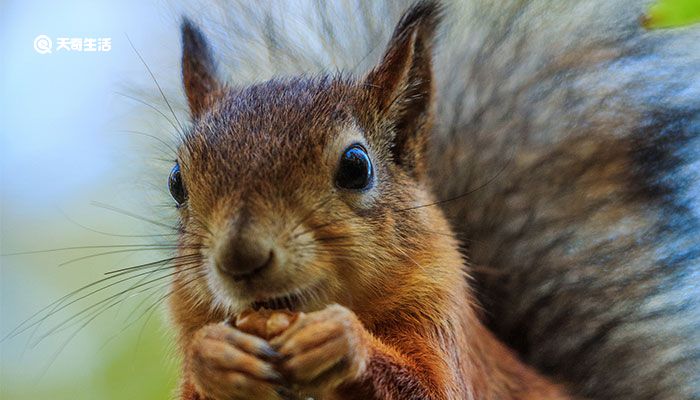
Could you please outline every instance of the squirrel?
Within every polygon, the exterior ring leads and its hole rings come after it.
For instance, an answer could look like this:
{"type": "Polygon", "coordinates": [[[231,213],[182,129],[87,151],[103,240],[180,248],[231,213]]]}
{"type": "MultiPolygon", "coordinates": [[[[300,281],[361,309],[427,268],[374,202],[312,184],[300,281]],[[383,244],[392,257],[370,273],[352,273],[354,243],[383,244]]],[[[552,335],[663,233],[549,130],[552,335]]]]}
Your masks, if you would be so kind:
{"type": "Polygon", "coordinates": [[[242,89],[230,88],[217,80],[207,39],[188,20],[183,23],[183,77],[194,125],[184,140],[172,185],[181,207],[183,249],[198,248],[204,260],[202,268],[178,275],[171,304],[185,360],[183,399],[276,399],[282,383],[299,395],[328,399],[566,399],[565,392],[524,365],[480,324],[459,248],[440,209],[420,206],[435,201],[428,189],[425,148],[432,123],[433,82],[431,56],[440,10],[436,3],[422,2],[410,9],[398,24],[381,63],[359,82],[341,76],[276,80],[242,89]],[[286,308],[301,312],[287,329],[269,342],[223,322],[250,307],[286,308]],[[207,284],[186,284],[201,273],[207,284]]]}
{"type": "Polygon", "coordinates": [[[191,118],[168,183],[180,213],[180,256],[198,258],[175,274],[169,305],[183,363],[180,398],[188,400],[292,398],[307,396],[323,399],[693,399],[700,395],[699,295],[693,280],[700,276],[700,224],[691,206],[700,128],[700,33],[695,27],[674,33],[650,33],[630,27],[644,2],[626,1],[615,4],[593,1],[551,5],[532,0],[498,6],[484,0],[443,6],[435,1],[420,1],[407,9],[393,30],[380,61],[359,78],[347,73],[279,77],[246,86],[222,82],[212,47],[201,30],[186,18],[182,25],[182,76],[191,118]],[[263,321],[281,311],[292,315],[281,331],[269,336],[238,321],[247,313],[263,321]],[[618,31],[594,32],[582,23],[593,21],[604,28],[627,20],[618,31]],[[471,31],[459,31],[452,14],[474,23],[471,31]],[[439,38],[460,49],[452,55],[440,47],[439,38]],[[575,21],[571,26],[555,18],[566,13],[575,21]]]}

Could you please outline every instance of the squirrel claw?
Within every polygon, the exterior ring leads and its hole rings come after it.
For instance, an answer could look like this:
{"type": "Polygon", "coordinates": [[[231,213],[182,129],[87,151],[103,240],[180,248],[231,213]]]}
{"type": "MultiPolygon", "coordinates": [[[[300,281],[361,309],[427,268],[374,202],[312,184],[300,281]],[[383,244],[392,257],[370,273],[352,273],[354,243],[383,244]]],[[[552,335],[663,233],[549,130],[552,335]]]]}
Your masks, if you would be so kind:
{"type": "Polygon", "coordinates": [[[278,386],[283,383],[283,377],[275,369],[271,361],[279,357],[278,353],[263,339],[242,332],[226,324],[222,323],[208,325],[200,329],[195,335],[190,348],[189,358],[192,374],[191,379],[197,391],[207,399],[217,400],[246,399],[252,398],[270,400],[281,398],[278,392],[278,386]]]}
{"type": "Polygon", "coordinates": [[[368,356],[364,340],[364,329],[354,313],[348,309],[339,305],[331,305],[320,311],[307,314],[301,314],[295,323],[282,334],[271,341],[271,345],[278,351],[283,358],[278,367],[289,382],[307,392],[314,394],[330,389],[360,376],[365,367],[368,356]]]}

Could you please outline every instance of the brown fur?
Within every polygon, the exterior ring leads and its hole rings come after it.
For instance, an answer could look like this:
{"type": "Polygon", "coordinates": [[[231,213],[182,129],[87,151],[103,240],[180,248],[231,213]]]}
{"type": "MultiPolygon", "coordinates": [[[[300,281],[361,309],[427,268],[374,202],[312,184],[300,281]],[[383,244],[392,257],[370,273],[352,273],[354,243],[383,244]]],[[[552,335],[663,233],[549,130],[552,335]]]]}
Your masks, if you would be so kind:
{"type": "Polygon", "coordinates": [[[565,399],[564,391],[524,365],[480,323],[456,240],[440,208],[422,206],[435,202],[428,189],[425,149],[433,118],[434,88],[431,63],[432,41],[440,10],[435,3],[421,2],[407,12],[398,25],[382,62],[364,80],[354,81],[341,76],[276,80],[244,88],[229,88],[217,83],[210,49],[197,29],[187,22],[183,26],[183,75],[194,123],[180,150],[179,161],[189,198],[181,210],[180,254],[200,254],[201,262],[193,268],[182,268],[175,280],[170,306],[184,360],[181,399],[274,398],[292,391],[332,399],[565,399]],[[304,312],[286,332],[268,343],[220,323],[254,304],[292,292],[296,293],[294,309],[304,312]],[[245,283],[231,280],[216,269],[217,252],[224,251],[241,231],[271,242],[280,259],[245,283]],[[376,172],[373,186],[362,192],[347,192],[332,185],[335,169],[342,150],[356,141],[365,144],[376,172]]]}

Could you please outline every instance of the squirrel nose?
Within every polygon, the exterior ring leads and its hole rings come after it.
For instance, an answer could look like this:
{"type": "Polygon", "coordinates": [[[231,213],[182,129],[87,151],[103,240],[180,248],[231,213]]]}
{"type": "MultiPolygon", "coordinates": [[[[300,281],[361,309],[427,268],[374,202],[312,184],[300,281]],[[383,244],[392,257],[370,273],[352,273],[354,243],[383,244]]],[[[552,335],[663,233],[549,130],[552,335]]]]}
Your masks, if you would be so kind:
{"type": "Polygon", "coordinates": [[[215,259],[217,268],[237,281],[249,279],[270,267],[275,261],[275,253],[271,246],[261,240],[245,236],[239,238],[231,243],[220,247],[216,254],[215,259]]]}

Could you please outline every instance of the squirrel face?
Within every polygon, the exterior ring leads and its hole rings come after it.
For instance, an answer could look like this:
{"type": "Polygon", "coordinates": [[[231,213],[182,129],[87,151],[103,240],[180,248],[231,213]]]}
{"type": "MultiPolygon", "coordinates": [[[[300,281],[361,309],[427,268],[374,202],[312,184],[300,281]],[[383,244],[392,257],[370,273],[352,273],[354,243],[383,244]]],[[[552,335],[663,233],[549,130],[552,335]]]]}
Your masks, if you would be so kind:
{"type": "Polygon", "coordinates": [[[183,76],[193,123],[180,146],[177,166],[170,178],[171,193],[180,204],[182,232],[180,246],[182,254],[199,253],[203,262],[196,268],[183,268],[183,274],[206,277],[206,283],[190,289],[201,300],[235,312],[250,307],[286,308],[305,310],[317,309],[331,302],[347,304],[376,300],[393,280],[409,279],[412,270],[421,268],[411,254],[423,252],[430,227],[442,218],[436,209],[419,207],[432,201],[425,187],[424,147],[431,122],[432,72],[430,56],[437,15],[429,13],[400,21],[381,63],[361,81],[340,76],[275,80],[241,89],[228,87],[218,80],[211,50],[202,33],[188,21],[183,22],[183,76]]]}

